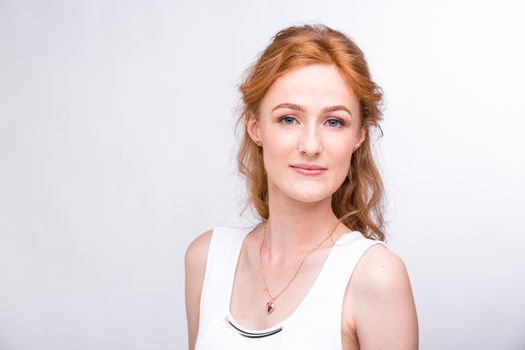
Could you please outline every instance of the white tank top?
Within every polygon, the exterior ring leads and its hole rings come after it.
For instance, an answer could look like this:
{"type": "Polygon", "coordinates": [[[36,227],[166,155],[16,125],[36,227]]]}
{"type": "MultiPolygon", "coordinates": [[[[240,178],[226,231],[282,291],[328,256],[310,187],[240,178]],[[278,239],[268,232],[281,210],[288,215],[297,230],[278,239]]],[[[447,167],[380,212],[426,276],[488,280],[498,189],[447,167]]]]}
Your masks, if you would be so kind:
{"type": "Polygon", "coordinates": [[[358,231],[353,231],[341,236],[332,247],[319,274],[310,290],[296,309],[288,318],[269,328],[259,330],[247,329],[236,322],[231,315],[229,307],[235,272],[244,237],[254,229],[256,225],[246,228],[218,226],[213,231],[209,248],[200,305],[199,328],[195,350],[251,350],[302,349],[342,350],[342,308],[345,291],[355,266],[368,248],[377,243],[387,246],[384,242],[366,238],[358,231]]]}

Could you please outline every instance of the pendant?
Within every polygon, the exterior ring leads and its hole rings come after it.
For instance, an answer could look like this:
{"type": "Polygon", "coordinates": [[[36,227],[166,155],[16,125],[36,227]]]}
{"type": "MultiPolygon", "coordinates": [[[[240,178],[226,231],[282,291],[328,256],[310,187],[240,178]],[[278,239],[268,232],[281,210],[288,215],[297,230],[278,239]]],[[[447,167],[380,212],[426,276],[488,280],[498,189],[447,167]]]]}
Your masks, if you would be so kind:
{"type": "Polygon", "coordinates": [[[275,307],[275,303],[274,305],[273,301],[268,301],[266,305],[266,310],[267,314],[270,314],[274,311],[275,307]]]}

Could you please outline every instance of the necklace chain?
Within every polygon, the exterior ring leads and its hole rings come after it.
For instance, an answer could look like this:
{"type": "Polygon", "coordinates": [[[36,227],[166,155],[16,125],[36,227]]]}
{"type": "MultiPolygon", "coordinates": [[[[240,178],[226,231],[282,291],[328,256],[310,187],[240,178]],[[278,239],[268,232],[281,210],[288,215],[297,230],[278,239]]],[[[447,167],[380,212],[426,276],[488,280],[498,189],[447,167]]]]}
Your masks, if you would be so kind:
{"type": "Polygon", "coordinates": [[[262,260],[262,248],[264,244],[266,237],[266,231],[267,221],[264,226],[263,237],[262,242],[260,246],[259,257],[260,267],[260,271],[265,290],[270,300],[266,303],[266,310],[268,314],[272,313],[275,308],[275,304],[274,303],[277,298],[284,293],[295,279],[304,263],[306,259],[312,252],[316,250],[329,238],[330,238],[340,222],[338,220],[336,225],[332,228],[327,236],[314,248],[309,251],[302,260],[291,279],[288,283],[276,296],[272,296],[267,285],[263,269],[262,260]]]}

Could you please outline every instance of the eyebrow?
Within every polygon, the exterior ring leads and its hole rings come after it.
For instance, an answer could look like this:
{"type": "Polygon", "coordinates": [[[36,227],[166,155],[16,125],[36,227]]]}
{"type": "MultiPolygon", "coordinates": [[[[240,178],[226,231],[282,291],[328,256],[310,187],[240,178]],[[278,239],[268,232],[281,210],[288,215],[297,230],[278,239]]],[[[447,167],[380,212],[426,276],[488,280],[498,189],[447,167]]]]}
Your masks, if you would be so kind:
{"type": "MultiPolygon", "coordinates": [[[[273,108],[271,112],[272,112],[277,109],[282,108],[287,108],[303,112],[307,111],[305,107],[301,105],[290,103],[281,103],[273,108]]],[[[352,116],[353,116],[349,109],[346,106],[342,105],[334,105],[336,106],[331,106],[323,108],[321,111],[322,113],[331,112],[339,110],[343,110],[347,112],[352,116]]]]}

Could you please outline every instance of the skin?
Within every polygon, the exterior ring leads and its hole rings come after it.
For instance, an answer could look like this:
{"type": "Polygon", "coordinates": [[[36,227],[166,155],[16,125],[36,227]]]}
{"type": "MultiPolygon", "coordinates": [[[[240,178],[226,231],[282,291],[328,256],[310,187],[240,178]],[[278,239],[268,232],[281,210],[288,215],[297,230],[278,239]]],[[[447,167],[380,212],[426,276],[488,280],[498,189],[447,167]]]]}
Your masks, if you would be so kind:
{"type": "MultiPolygon", "coordinates": [[[[305,255],[318,245],[338,221],[331,208],[331,197],[343,182],[349,169],[352,153],[363,141],[367,131],[360,126],[358,99],[334,66],[314,64],[292,70],[273,83],[262,100],[258,116],[252,115],[247,124],[247,131],[254,142],[262,144],[264,164],[268,179],[270,217],[261,256],[259,253],[264,234],[261,225],[246,236],[238,262],[230,303],[230,311],[235,320],[245,328],[260,329],[271,327],[290,316],[300,304],[318,275],[334,241],[352,229],[340,223],[332,234],[332,240],[328,240],[309,255],[299,273],[290,286],[277,300],[275,312],[267,316],[263,308],[268,298],[261,280],[259,264],[261,258],[268,286],[273,295],[285,288],[305,255]],[[307,176],[300,174],[291,166],[300,163],[316,164],[328,169],[318,176],[307,176]],[[348,111],[341,109],[325,112],[321,110],[331,106],[344,106],[348,111]],[[302,112],[290,106],[275,108],[284,103],[288,103],[302,106],[302,112]]],[[[358,263],[346,290],[343,304],[341,337],[344,350],[418,349],[418,323],[412,291],[407,271],[402,260],[382,245],[376,244],[368,249],[358,263]]],[[[191,243],[186,252],[186,304],[188,324],[189,348],[193,350],[198,331],[199,306],[208,249],[212,231],[202,233],[191,243]]]]}

